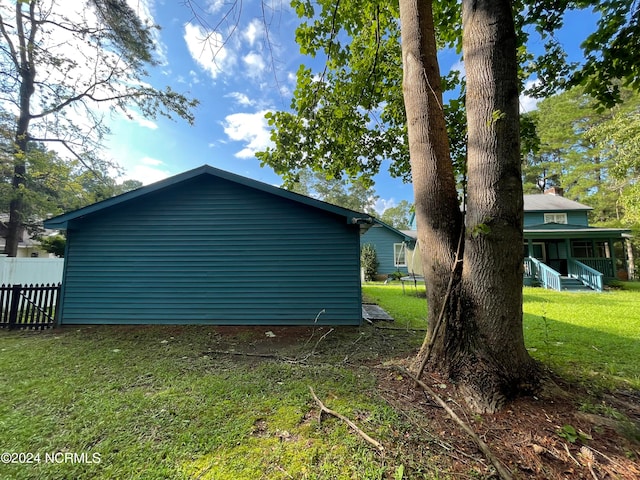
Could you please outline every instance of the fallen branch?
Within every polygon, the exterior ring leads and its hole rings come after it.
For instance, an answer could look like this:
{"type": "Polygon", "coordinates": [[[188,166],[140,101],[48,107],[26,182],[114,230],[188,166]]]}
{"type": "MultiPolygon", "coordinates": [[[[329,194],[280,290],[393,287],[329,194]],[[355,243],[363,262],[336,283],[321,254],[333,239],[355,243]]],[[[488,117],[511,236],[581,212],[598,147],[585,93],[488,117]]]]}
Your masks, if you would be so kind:
{"type": "Polygon", "coordinates": [[[346,417],[339,413],[327,408],[317,396],[311,386],[308,387],[314,399],[320,408],[319,421],[321,420],[322,413],[325,413],[340,419],[346,423],[350,427],[360,436],[365,440],[372,445],[381,452],[384,452],[385,449],[383,445],[368,435],[358,427],[350,420],[346,417]]]}
{"type": "Polygon", "coordinates": [[[394,365],[393,368],[410,378],[433,398],[447,413],[472,439],[476,444],[480,450],[496,469],[501,479],[506,480],[512,480],[513,477],[506,467],[495,457],[486,443],[463,421],[435,391],[404,368],[394,365]]]}
{"type": "Polygon", "coordinates": [[[281,360],[289,361],[288,357],[283,357],[277,354],[256,353],[235,351],[231,350],[215,350],[211,351],[204,352],[205,355],[231,355],[251,357],[270,358],[281,360]]]}

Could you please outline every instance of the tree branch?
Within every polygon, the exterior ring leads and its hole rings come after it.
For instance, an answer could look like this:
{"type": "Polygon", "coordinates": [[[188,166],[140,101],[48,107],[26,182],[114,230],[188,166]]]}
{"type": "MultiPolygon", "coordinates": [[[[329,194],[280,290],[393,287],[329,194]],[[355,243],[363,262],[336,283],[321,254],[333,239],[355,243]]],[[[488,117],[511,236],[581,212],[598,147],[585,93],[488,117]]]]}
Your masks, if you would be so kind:
{"type": "Polygon", "coordinates": [[[1,14],[0,17],[0,32],[6,41],[9,49],[10,56],[17,70],[18,70],[20,66],[17,53],[9,35],[5,27],[5,23],[1,14]]]}
{"type": "Polygon", "coordinates": [[[319,422],[321,419],[322,413],[325,413],[340,419],[346,423],[351,428],[360,436],[366,441],[372,445],[381,452],[386,451],[383,445],[368,435],[358,427],[350,420],[346,417],[341,414],[330,409],[325,406],[316,395],[312,387],[309,385],[309,389],[314,399],[320,408],[319,417],[319,422]]]}
{"type": "Polygon", "coordinates": [[[393,366],[394,369],[410,378],[433,398],[447,413],[471,438],[485,456],[495,467],[501,479],[506,480],[512,480],[512,475],[504,465],[494,455],[487,444],[462,420],[436,392],[412,374],[407,370],[399,366],[393,366]]]}

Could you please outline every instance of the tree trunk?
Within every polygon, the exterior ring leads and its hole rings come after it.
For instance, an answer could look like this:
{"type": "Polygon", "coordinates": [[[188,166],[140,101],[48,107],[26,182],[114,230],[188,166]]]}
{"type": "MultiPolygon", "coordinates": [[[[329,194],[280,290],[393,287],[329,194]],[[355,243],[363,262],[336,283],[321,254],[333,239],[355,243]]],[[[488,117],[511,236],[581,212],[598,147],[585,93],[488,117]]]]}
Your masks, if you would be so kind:
{"type": "Polygon", "coordinates": [[[458,385],[471,407],[477,411],[490,412],[498,410],[507,399],[534,389],[537,382],[537,370],[524,345],[522,326],[522,285],[523,203],[519,151],[518,89],[515,34],[510,1],[463,0],[463,50],[467,75],[468,155],[468,193],[466,222],[460,212],[444,122],[431,4],[417,0],[400,0],[404,77],[403,83],[419,240],[427,283],[428,333],[418,359],[432,370],[439,370],[458,385]]]}
{"type": "MultiPolygon", "coordinates": [[[[428,315],[428,332],[421,353],[421,357],[428,348],[427,339],[434,339],[437,343],[430,348],[437,355],[443,350],[442,336],[434,334],[437,320],[444,304],[449,304],[445,296],[452,274],[456,280],[452,288],[458,287],[461,268],[454,269],[455,259],[463,224],[463,220],[459,205],[444,116],[440,71],[438,64],[431,1],[400,1],[403,66],[403,92],[408,128],[408,136],[416,218],[418,229],[418,245],[420,249],[427,289],[428,315]]],[[[457,306],[452,304],[445,309],[449,312],[454,312],[457,306]]]]}
{"type": "Polygon", "coordinates": [[[16,24],[18,32],[18,50],[13,52],[12,57],[20,78],[19,113],[14,140],[14,149],[13,153],[14,169],[12,184],[12,194],[4,253],[11,257],[16,257],[19,241],[21,240],[24,228],[24,213],[25,203],[23,198],[26,172],[26,160],[29,137],[29,126],[31,119],[30,102],[35,90],[34,85],[35,80],[34,41],[38,26],[34,19],[36,2],[32,0],[29,4],[29,16],[27,20],[30,24],[30,28],[26,29],[23,23],[25,17],[23,16],[20,2],[16,2],[16,24]]]}
{"type": "Polygon", "coordinates": [[[518,70],[516,55],[517,44],[511,2],[507,0],[463,0],[463,49],[467,84],[466,103],[468,126],[468,188],[466,224],[467,228],[462,284],[466,322],[462,327],[473,345],[473,354],[464,353],[453,364],[453,375],[461,378],[476,409],[491,411],[501,406],[505,399],[534,389],[537,376],[535,366],[525,347],[522,324],[523,242],[523,197],[520,156],[518,70]]]}

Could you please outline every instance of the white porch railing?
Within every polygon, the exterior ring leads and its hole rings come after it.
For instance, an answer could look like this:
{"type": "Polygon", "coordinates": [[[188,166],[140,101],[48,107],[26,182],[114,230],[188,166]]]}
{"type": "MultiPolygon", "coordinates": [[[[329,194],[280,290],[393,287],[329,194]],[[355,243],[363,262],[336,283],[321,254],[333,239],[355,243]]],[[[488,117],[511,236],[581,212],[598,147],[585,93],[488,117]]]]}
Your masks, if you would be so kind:
{"type": "Polygon", "coordinates": [[[536,258],[528,257],[525,260],[525,274],[538,280],[544,288],[561,291],[562,287],[560,274],[536,258]]]}
{"type": "Polygon", "coordinates": [[[576,260],[570,259],[568,262],[568,272],[570,276],[578,279],[596,291],[601,292],[603,291],[603,274],[587,265],[576,260]]]}

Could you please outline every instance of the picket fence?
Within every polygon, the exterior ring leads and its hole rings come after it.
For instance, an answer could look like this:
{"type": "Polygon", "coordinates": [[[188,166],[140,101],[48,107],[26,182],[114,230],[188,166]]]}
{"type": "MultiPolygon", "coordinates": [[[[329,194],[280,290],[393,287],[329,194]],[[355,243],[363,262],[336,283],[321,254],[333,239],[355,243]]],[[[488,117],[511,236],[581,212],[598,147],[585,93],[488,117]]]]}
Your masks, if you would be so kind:
{"type": "Polygon", "coordinates": [[[44,329],[54,326],[56,321],[56,314],[61,288],[60,284],[54,285],[21,285],[0,285],[0,328],[17,329],[44,329]]]}

